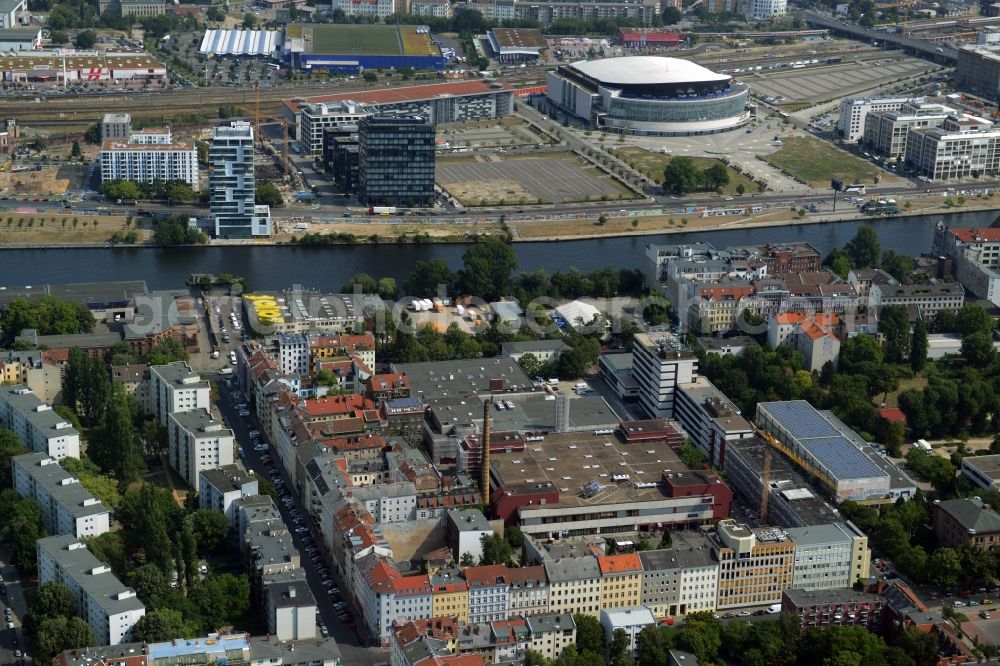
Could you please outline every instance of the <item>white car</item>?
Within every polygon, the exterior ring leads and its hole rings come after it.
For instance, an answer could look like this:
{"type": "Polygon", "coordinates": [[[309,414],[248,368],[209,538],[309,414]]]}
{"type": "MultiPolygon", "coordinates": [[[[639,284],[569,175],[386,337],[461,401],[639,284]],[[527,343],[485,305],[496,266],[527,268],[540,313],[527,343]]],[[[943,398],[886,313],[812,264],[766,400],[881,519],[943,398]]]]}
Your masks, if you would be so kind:
{"type": "Polygon", "coordinates": [[[14,623],[11,621],[7,621],[7,624],[6,622],[7,629],[14,629],[15,627],[14,623]]]}

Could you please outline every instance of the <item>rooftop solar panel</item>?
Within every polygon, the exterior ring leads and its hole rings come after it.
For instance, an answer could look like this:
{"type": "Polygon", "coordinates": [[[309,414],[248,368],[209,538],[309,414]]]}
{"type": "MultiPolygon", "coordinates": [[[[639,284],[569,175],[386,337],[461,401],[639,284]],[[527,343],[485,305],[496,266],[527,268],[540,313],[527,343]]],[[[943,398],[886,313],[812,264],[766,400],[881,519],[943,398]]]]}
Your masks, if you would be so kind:
{"type": "Polygon", "coordinates": [[[837,480],[865,478],[878,478],[887,477],[886,473],[860,451],[845,437],[838,437],[814,439],[802,442],[803,447],[807,449],[817,461],[824,465],[837,480]]]}
{"type": "Polygon", "coordinates": [[[832,437],[838,435],[838,431],[827,421],[805,400],[761,403],[762,407],[794,437],[800,440],[822,437],[832,437]]]}

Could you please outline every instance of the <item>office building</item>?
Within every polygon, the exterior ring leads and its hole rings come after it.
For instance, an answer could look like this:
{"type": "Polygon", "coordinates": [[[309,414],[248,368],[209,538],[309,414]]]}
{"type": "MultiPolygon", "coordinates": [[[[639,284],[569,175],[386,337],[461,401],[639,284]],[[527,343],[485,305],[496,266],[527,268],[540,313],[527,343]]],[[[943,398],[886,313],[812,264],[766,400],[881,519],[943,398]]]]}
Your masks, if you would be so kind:
{"type": "Polygon", "coordinates": [[[79,434],[71,424],[56,413],[51,406],[43,402],[29,389],[22,385],[15,384],[0,387],[0,427],[11,430],[18,436],[25,447],[37,453],[43,453],[57,460],[67,456],[78,458],[80,454],[80,441],[79,434]]]}
{"type": "Polygon", "coordinates": [[[434,181],[435,171],[435,130],[432,124],[420,116],[371,116],[361,120],[359,124],[359,172],[358,195],[367,204],[430,205],[435,197],[434,181]]]}
{"type": "Polygon", "coordinates": [[[956,86],[960,89],[969,89],[988,99],[996,99],[1000,93],[1000,53],[994,48],[976,45],[965,45],[958,49],[958,55],[957,66],[954,74],[956,86]]]}
{"type": "Polygon", "coordinates": [[[867,581],[870,569],[871,551],[868,547],[868,537],[851,522],[788,528],[784,531],[795,542],[794,570],[792,587],[809,591],[851,587],[858,580],[867,581]]]}
{"type": "Polygon", "coordinates": [[[190,366],[185,361],[177,361],[166,365],[154,366],[150,367],[150,399],[152,414],[163,426],[169,426],[169,416],[173,413],[210,409],[210,387],[208,381],[202,379],[199,374],[191,370],[190,366]]]}
{"type": "Polygon", "coordinates": [[[691,383],[698,378],[698,363],[697,356],[675,336],[664,334],[639,333],[634,336],[632,372],[639,389],[639,404],[653,418],[672,418],[674,410],[674,396],[677,385],[691,383]]]}
{"type": "Polygon", "coordinates": [[[644,628],[656,626],[656,620],[649,608],[642,606],[634,606],[636,607],[609,609],[603,607],[600,614],[600,623],[605,632],[606,645],[610,645],[617,630],[624,631],[627,637],[629,652],[634,657],[638,656],[637,636],[644,628]]]}
{"type": "Polygon", "coordinates": [[[110,531],[110,510],[81,485],[79,480],[73,477],[61,467],[57,461],[44,453],[30,453],[11,458],[13,488],[20,496],[34,499],[42,508],[42,523],[48,533],[56,535],[71,535],[79,538],[99,535],[110,531]]]}
{"type": "Polygon", "coordinates": [[[848,142],[855,143],[864,138],[866,118],[869,113],[883,111],[899,111],[903,105],[909,102],[911,98],[903,97],[884,97],[880,98],[847,98],[841,101],[840,114],[837,127],[843,139],[848,142]]]}
{"type": "Polygon", "coordinates": [[[739,408],[705,377],[700,376],[691,382],[678,384],[675,393],[674,417],[683,428],[694,445],[705,455],[706,459],[719,468],[724,468],[727,447],[733,442],[753,437],[753,426],[742,417],[739,408]]]}
{"type": "Polygon", "coordinates": [[[179,412],[174,412],[169,415],[168,431],[169,439],[168,460],[171,467],[190,487],[199,487],[199,475],[200,471],[216,469],[233,463],[234,433],[222,423],[214,420],[207,409],[179,412]]]}
{"type": "Polygon", "coordinates": [[[102,645],[117,645],[131,642],[131,628],[145,613],[145,608],[133,589],[127,587],[116,578],[109,567],[92,555],[85,545],[72,535],[60,535],[39,539],[36,544],[39,587],[52,581],[66,586],[76,605],[76,612],[90,627],[96,641],[102,645]]]}
{"type": "Polygon", "coordinates": [[[794,566],[795,544],[782,528],[751,528],[732,519],[724,519],[717,524],[712,543],[719,566],[719,576],[717,609],[723,610],[748,606],[759,606],[780,603],[782,591],[792,587],[794,566]]]}
{"type": "Polygon", "coordinates": [[[254,134],[250,123],[243,121],[234,121],[228,126],[215,127],[209,146],[209,161],[210,167],[209,182],[211,214],[214,220],[216,237],[245,239],[257,236],[268,236],[270,232],[270,212],[268,206],[255,206],[254,134]]]}
{"type": "Polygon", "coordinates": [[[920,317],[928,321],[940,310],[959,312],[965,303],[965,291],[960,283],[935,282],[937,283],[906,285],[899,284],[873,285],[869,290],[869,308],[878,308],[890,305],[899,305],[912,310],[920,317]]]}
{"type": "Polygon", "coordinates": [[[987,455],[985,456],[967,456],[962,458],[961,474],[983,489],[1000,489],[1000,455],[987,455]]]}
{"type": "Polygon", "coordinates": [[[107,113],[102,116],[100,128],[101,141],[128,141],[131,133],[131,115],[128,113],[107,113]]]}
{"type": "Polygon", "coordinates": [[[974,545],[985,550],[1000,543],[1000,515],[976,496],[972,498],[949,500],[936,500],[932,509],[932,521],[937,543],[941,547],[947,547],[957,549],[966,544],[974,545]]]}
{"type": "Polygon", "coordinates": [[[955,109],[939,104],[924,103],[920,100],[911,100],[903,105],[899,111],[883,111],[870,113],[866,116],[864,130],[863,145],[877,155],[891,159],[904,159],[906,154],[908,131],[912,129],[941,127],[949,116],[956,113],[955,109]]]}
{"type": "Polygon", "coordinates": [[[233,503],[242,498],[257,495],[259,491],[259,485],[255,476],[251,476],[238,465],[234,464],[225,464],[216,469],[205,469],[199,472],[198,499],[200,508],[213,510],[224,514],[230,524],[235,527],[237,523],[236,505],[233,503]]]}
{"type": "Polygon", "coordinates": [[[931,180],[943,180],[995,175],[1000,168],[1000,130],[995,129],[992,121],[984,118],[958,114],[947,117],[940,127],[925,127],[910,129],[907,134],[906,155],[907,166],[919,176],[931,180]]]}
{"type": "Polygon", "coordinates": [[[196,146],[190,142],[183,142],[163,144],[157,143],[139,143],[131,141],[107,140],[102,143],[99,159],[102,182],[121,179],[145,183],[176,180],[183,181],[197,191],[199,184],[199,175],[196,146]]]}
{"type": "Polygon", "coordinates": [[[360,121],[376,113],[378,107],[359,103],[351,99],[303,104],[299,109],[298,139],[313,155],[319,155],[321,150],[325,149],[325,143],[338,137],[347,138],[357,134],[360,121]]]}

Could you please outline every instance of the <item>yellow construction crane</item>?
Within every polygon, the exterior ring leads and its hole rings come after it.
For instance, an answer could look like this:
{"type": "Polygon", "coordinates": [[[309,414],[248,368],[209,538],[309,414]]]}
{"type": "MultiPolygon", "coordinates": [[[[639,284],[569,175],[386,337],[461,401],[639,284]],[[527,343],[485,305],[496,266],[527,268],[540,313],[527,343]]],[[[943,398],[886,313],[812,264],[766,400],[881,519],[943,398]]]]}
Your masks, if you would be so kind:
{"type": "Polygon", "coordinates": [[[284,174],[289,178],[289,182],[291,179],[289,153],[289,142],[288,119],[282,116],[283,136],[283,163],[282,163],[284,174]]]}
{"type": "Polygon", "coordinates": [[[802,456],[767,432],[754,425],[754,433],[762,439],[765,445],[761,480],[762,484],[761,499],[758,516],[761,521],[766,523],[769,500],[770,481],[772,460],[772,449],[776,450],[790,459],[799,467],[818,480],[829,488],[835,488],[836,484],[826,473],[820,470],[802,456]]]}
{"type": "Polygon", "coordinates": [[[260,82],[258,79],[254,84],[254,99],[255,101],[253,129],[257,142],[262,144],[263,142],[260,132],[261,108],[261,101],[260,82]]]}

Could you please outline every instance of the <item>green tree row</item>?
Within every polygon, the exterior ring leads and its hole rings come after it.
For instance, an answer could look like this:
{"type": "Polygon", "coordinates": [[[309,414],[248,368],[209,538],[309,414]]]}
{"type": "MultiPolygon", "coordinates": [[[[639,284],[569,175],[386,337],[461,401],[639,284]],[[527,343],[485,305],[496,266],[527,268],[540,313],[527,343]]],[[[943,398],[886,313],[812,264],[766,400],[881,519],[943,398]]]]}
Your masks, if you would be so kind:
{"type": "Polygon", "coordinates": [[[40,335],[63,335],[93,332],[95,324],[94,317],[84,305],[59,300],[51,296],[30,299],[18,296],[9,301],[0,318],[0,328],[3,334],[3,341],[9,344],[25,329],[36,329],[40,335]]]}

